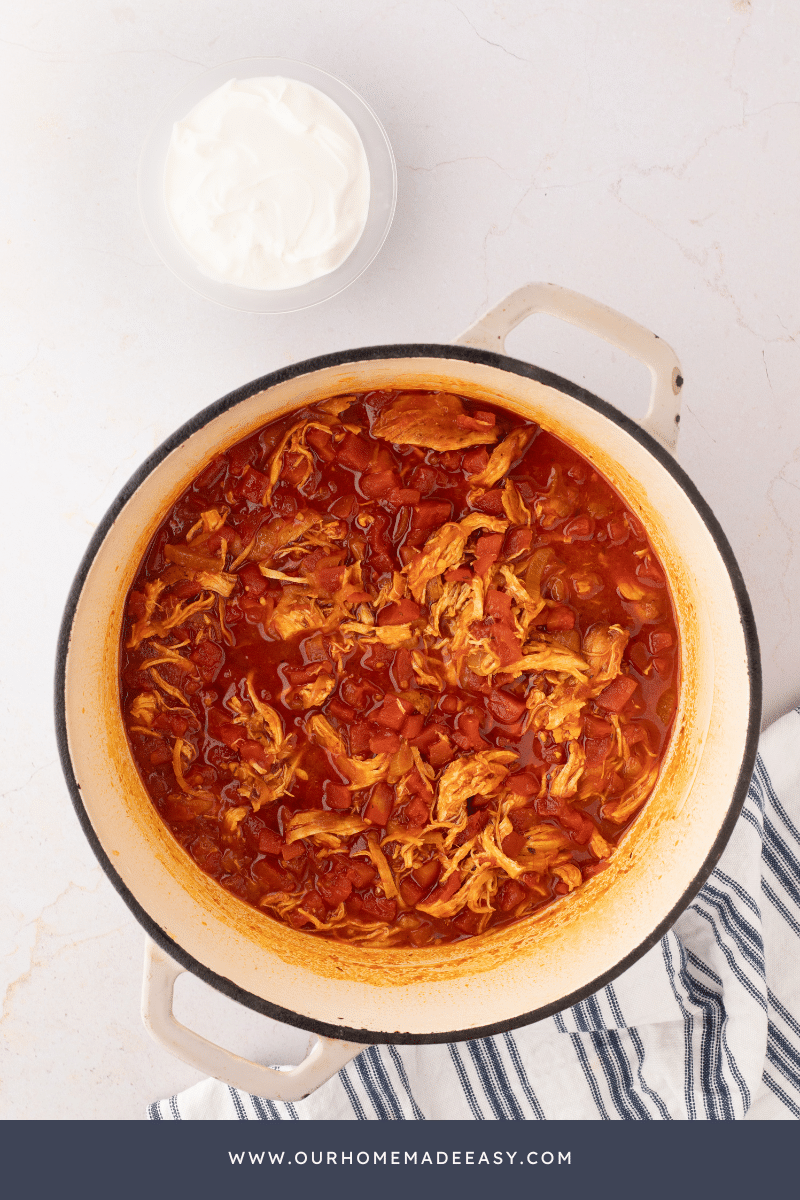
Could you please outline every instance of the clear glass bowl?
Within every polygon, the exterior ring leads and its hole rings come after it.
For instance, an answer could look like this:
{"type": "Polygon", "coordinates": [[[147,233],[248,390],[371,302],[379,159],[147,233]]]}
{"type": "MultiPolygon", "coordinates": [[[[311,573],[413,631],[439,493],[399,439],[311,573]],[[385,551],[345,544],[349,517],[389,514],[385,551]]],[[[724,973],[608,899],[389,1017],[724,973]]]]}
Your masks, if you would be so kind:
{"type": "Polygon", "coordinates": [[[207,298],[228,307],[254,313],[285,313],[306,308],[331,298],[353,283],[373,261],[387,237],[395,210],[397,187],[396,166],[391,146],[380,121],[368,104],[351,87],[317,67],[284,58],[249,58],[223,63],[199,76],[170,99],[158,117],[145,142],[139,163],[138,194],[141,217],[151,242],[164,263],[190,288],[207,298]],[[366,223],[360,239],[346,260],[336,270],[298,287],[274,291],[265,291],[217,281],[204,274],[176,235],[169,220],[164,195],[164,169],[173,127],[203,98],[232,78],[243,79],[281,75],[313,86],[336,102],[354,124],[363,143],[370,170],[370,201],[366,223]]]}

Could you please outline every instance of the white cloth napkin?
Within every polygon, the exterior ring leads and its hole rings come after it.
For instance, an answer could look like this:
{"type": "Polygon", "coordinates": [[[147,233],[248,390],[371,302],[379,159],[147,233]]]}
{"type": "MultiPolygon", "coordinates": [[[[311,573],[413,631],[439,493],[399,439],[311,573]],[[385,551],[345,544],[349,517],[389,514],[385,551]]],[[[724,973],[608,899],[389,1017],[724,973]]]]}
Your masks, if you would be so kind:
{"type": "Polygon", "coordinates": [[[612,984],[557,1016],[508,1034],[445,1046],[372,1046],[307,1099],[294,1103],[274,1102],[247,1095],[210,1078],[147,1109],[150,1119],[385,1120],[461,1119],[704,1120],[800,1118],[800,708],[786,715],[762,735],[759,754],[744,809],[722,858],[699,895],[661,942],[612,984]]]}

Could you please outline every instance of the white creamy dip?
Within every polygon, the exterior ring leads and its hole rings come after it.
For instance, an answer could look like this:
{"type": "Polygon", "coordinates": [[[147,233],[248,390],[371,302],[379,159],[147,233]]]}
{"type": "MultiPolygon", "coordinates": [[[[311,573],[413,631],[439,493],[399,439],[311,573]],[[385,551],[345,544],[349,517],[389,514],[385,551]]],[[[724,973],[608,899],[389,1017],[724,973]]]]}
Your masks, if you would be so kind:
{"type": "Polygon", "coordinates": [[[273,77],[230,81],[199,102],[184,119],[174,126],[163,179],[166,206],[176,234],[204,273],[220,281],[261,290],[279,290],[299,286],[334,270],[348,257],[363,232],[369,205],[371,176],[364,148],[354,124],[338,105],[318,89],[295,80],[273,77]]]}

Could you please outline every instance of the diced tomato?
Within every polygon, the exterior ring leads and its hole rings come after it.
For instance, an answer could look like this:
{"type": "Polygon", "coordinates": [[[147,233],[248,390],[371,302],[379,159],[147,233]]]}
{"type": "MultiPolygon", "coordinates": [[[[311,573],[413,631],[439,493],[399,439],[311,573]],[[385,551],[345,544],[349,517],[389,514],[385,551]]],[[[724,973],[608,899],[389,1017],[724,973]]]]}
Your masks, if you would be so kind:
{"type": "Polygon", "coordinates": [[[653,665],[659,676],[666,678],[670,675],[672,662],[670,655],[658,655],[653,658],[653,665]]]}
{"type": "Polygon", "coordinates": [[[301,841],[297,841],[288,845],[284,844],[281,849],[281,856],[284,861],[294,861],[306,854],[306,849],[301,841]]]}
{"type": "Polygon", "coordinates": [[[419,604],[406,597],[381,609],[378,615],[377,622],[378,626],[396,625],[409,623],[419,619],[421,609],[419,604]]]}
{"type": "Polygon", "coordinates": [[[170,595],[174,596],[180,599],[188,599],[199,595],[203,588],[201,582],[194,580],[189,580],[176,585],[170,589],[170,595]]]}
{"type": "Polygon", "coordinates": [[[558,815],[558,821],[571,835],[574,841],[581,845],[586,845],[590,841],[595,829],[593,822],[584,814],[564,803],[558,815]]]}
{"type": "Polygon", "coordinates": [[[596,705],[606,711],[618,713],[623,709],[639,686],[637,681],[628,675],[620,675],[607,687],[602,691],[595,701],[596,705]]]}
{"type": "Polygon", "coordinates": [[[333,461],[335,457],[335,451],[333,446],[332,435],[329,431],[315,428],[307,430],[306,439],[308,443],[325,462],[333,461]]]}
{"type": "Polygon", "coordinates": [[[189,722],[186,718],[174,713],[168,713],[164,712],[159,714],[153,722],[153,728],[163,730],[168,730],[174,737],[183,737],[188,727],[189,722]]]}
{"type": "Polygon", "coordinates": [[[127,609],[127,613],[136,620],[144,618],[146,598],[144,594],[133,590],[128,597],[127,609]]]}
{"type": "Polygon", "coordinates": [[[233,625],[242,620],[244,614],[237,599],[227,601],[225,608],[225,621],[227,625],[233,625]]]}
{"type": "Polygon", "coordinates": [[[640,742],[648,740],[648,735],[646,727],[640,723],[636,722],[632,722],[623,726],[622,730],[623,736],[628,746],[636,744],[640,742]]]}
{"type": "Polygon", "coordinates": [[[450,761],[453,757],[454,751],[451,743],[448,738],[439,735],[437,741],[430,745],[427,751],[426,756],[431,765],[437,768],[450,761]]]}
{"type": "Polygon", "coordinates": [[[352,803],[352,794],[347,786],[326,780],[323,789],[323,793],[325,801],[330,809],[337,810],[345,810],[350,808],[352,803]]]}
{"type": "Polygon", "coordinates": [[[649,641],[651,652],[655,655],[659,654],[669,649],[673,646],[673,639],[671,634],[666,630],[654,630],[650,635],[649,641]]]}
{"type": "Polygon", "coordinates": [[[406,813],[410,827],[422,827],[427,824],[430,814],[430,809],[428,803],[420,796],[415,796],[406,807],[406,813]]]}
{"type": "Polygon", "coordinates": [[[381,470],[365,475],[360,481],[360,487],[364,495],[372,499],[384,498],[390,490],[401,487],[401,479],[395,470],[381,470]]]}
{"type": "Polygon", "coordinates": [[[401,730],[402,736],[409,740],[418,737],[422,731],[425,719],[423,715],[419,713],[410,713],[405,720],[401,730]]]}
{"type": "Polygon", "coordinates": [[[242,474],[251,460],[257,452],[256,447],[245,442],[234,446],[227,452],[226,457],[230,467],[231,473],[237,476],[242,474]]]}
{"type": "Polygon", "coordinates": [[[351,706],[346,704],[335,697],[328,702],[328,711],[338,719],[348,723],[354,719],[355,715],[355,711],[351,706]]]}
{"type": "Polygon", "coordinates": [[[321,896],[317,891],[311,890],[304,895],[302,903],[302,907],[314,915],[319,919],[324,915],[325,906],[321,896]]]}
{"type": "Polygon", "coordinates": [[[510,911],[523,901],[526,897],[526,890],[521,884],[514,880],[509,880],[502,885],[498,891],[496,901],[496,909],[503,912],[510,911]]]}
{"type": "Polygon", "coordinates": [[[462,750],[480,750],[485,749],[487,744],[482,737],[480,731],[481,718],[475,714],[467,712],[461,712],[456,719],[456,729],[452,736],[462,750]]]}
{"type": "MultiPolygon", "coordinates": [[[[468,818],[465,829],[456,837],[454,844],[460,846],[467,843],[484,829],[490,820],[490,815],[487,811],[474,811],[468,818]]],[[[474,804],[480,800],[484,800],[488,804],[489,798],[479,797],[475,796],[472,802],[474,804]]]]}
{"type": "Polygon", "coordinates": [[[392,754],[401,748],[401,740],[398,734],[387,730],[383,730],[371,736],[369,744],[370,748],[374,754],[388,753],[392,754]]]}
{"type": "Polygon", "coordinates": [[[506,836],[502,843],[502,850],[509,858],[515,858],[522,853],[526,845],[526,839],[522,833],[514,831],[506,836]]]}
{"type": "Polygon", "coordinates": [[[371,723],[363,721],[364,722],[357,722],[350,727],[349,734],[351,753],[355,755],[363,755],[368,753],[370,740],[375,730],[371,723]]]}
{"type": "Polygon", "coordinates": [[[384,828],[387,823],[393,807],[395,798],[394,789],[383,781],[374,785],[366,808],[363,815],[365,821],[384,828]]]}
{"type": "Polygon", "coordinates": [[[357,514],[359,506],[355,497],[351,495],[341,496],[330,505],[329,512],[338,518],[346,520],[352,518],[357,514]]]}
{"type": "Polygon", "coordinates": [[[497,621],[509,623],[513,623],[513,616],[511,606],[511,598],[509,594],[490,587],[486,592],[485,611],[497,621]]]}
{"type": "Polygon", "coordinates": [[[448,520],[452,512],[452,504],[448,501],[422,500],[414,510],[411,525],[411,529],[431,529],[439,526],[448,520]]]}
{"type": "Polygon", "coordinates": [[[344,567],[339,564],[322,562],[317,565],[314,574],[321,591],[332,596],[342,585],[344,574],[344,567]]]}
{"type": "Polygon", "coordinates": [[[357,471],[363,471],[368,467],[372,454],[372,449],[368,442],[355,434],[347,432],[336,450],[337,460],[343,465],[357,471]]]}
{"type": "Polygon", "coordinates": [[[560,881],[555,885],[554,890],[555,894],[560,895],[564,895],[568,894],[570,890],[568,885],[562,881],[558,880],[560,881]]]}
{"type": "Polygon", "coordinates": [[[444,578],[446,582],[467,582],[473,578],[473,573],[468,568],[462,567],[448,569],[444,574],[444,578]]]}
{"type": "Polygon", "coordinates": [[[335,907],[349,898],[353,890],[351,881],[343,874],[332,872],[317,876],[317,889],[325,902],[330,907],[335,907]]]}
{"type": "Polygon", "coordinates": [[[442,697],[439,702],[439,707],[443,713],[450,715],[457,713],[460,707],[458,699],[455,695],[447,694],[442,697]]]}
{"type": "Polygon", "coordinates": [[[461,885],[461,874],[456,871],[444,883],[437,886],[430,896],[430,903],[436,903],[440,902],[445,903],[452,898],[459,889],[461,885]]]}
{"type": "Polygon", "coordinates": [[[220,645],[206,638],[190,655],[190,660],[196,664],[204,681],[209,683],[214,681],[224,661],[224,651],[220,645]]]}
{"type": "Polygon", "coordinates": [[[266,475],[249,465],[236,487],[236,493],[254,504],[262,504],[266,489],[269,481],[266,475]]]}
{"type": "Polygon", "coordinates": [[[526,711],[526,704],[523,700],[499,688],[493,688],[489,694],[487,702],[487,706],[492,716],[498,721],[508,723],[518,721],[526,711]]]}
{"type": "Polygon", "coordinates": [[[356,859],[350,859],[345,869],[345,873],[347,877],[356,888],[362,888],[373,882],[377,876],[376,868],[370,864],[356,859]]]}
{"type": "Polygon", "coordinates": [[[321,672],[318,661],[317,663],[311,663],[303,667],[293,667],[285,666],[284,671],[287,679],[292,686],[297,686],[308,683],[316,679],[321,672]]]}
{"type": "Polygon", "coordinates": [[[527,527],[513,527],[506,532],[502,554],[503,559],[510,559],[530,548],[533,536],[533,530],[527,527]]]}
{"type": "Polygon", "coordinates": [[[400,882],[399,889],[404,902],[410,907],[415,907],[418,902],[422,898],[425,893],[425,889],[420,886],[410,877],[406,877],[400,882]]]}
{"type": "Polygon", "coordinates": [[[345,677],[340,684],[339,688],[339,692],[344,702],[358,711],[366,705],[366,689],[363,685],[358,683],[350,677],[345,677]]]}
{"type": "Polygon", "coordinates": [[[437,486],[437,472],[435,468],[424,464],[420,464],[413,469],[410,478],[410,484],[424,495],[428,494],[437,486]]]}
{"type": "Polygon", "coordinates": [[[224,722],[219,724],[213,734],[226,745],[232,749],[237,748],[239,744],[246,739],[246,731],[243,726],[234,724],[230,722],[224,722]]]}
{"type": "Polygon", "coordinates": [[[299,487],[308,472],[308,463],[305,456],[297,452],[287,451],[284,455],[279,478],[287,483],[292,487],[299,487]]]}
{"type": "Polygon", "coordinates": [[[496,561],[502,547],[503,539],[503,534],[488,534],[478,538],[476,546],[477,556],[474,566],[475,573],[483,577],[489,568],[496,561]]]}
{"type": "Polygon", "coordinates": [[[387,503],[394,507],[411,506],[417,505],[421,499],[421,493],[419,489],[413,488],[408,488],[398,487],[390,489],[385,498],[387,503]]]}
{"type": "Polygon", "coordinates": [[[197,813],[194,808],[172,796],[164,802],[162,810],[163,815],[169,822],[186,823],[195,820],[197,813]]]}
{"type": "Polygon", "coordinates": [[[500,515],[503,511],[503,495],[502,490],[497,487],[486,492],[480,497],[474,500],[472,504],[473,508],[488,515],[500,515]]]}
{"type": "Polygon", "coordinates": [[[640,641],[636,641],[629,647],[627,656],[629,660],[640,674],[647,676],[651,675],[651,661],[645,644],[640,641]]]}
{"type": "Polygon", "coordinates": [[[523,807],[512,809],[509,815],[513,827],[516,832],[526,833],[539,822],[539,817],[534,807],[525,806],[523,807]]]}
{"type": "Polygon", "coordinates": [[[610,722],[606,721],[589,713],[584,720],[584,729],[587,737],[592,738],[598,738],[609,737],[613,731],[613,727],[610,722]]]}
{"type": "Polygon", "coordinates": [[[506,781],[506,785],[510,790],[519,795],[526,796],[530,796],[538,793],[540,785],[536,776],[529,772],[525,771],[508,777],[506,781]]]}
{"type": "Polygon", "coordinates": [[[448,732],[447,726],[437,722],[433,722],[428,725],[417,735],[409,739],[412,745],[424,752],[439,739],[440,736],[447,736],[448,732]]]}
{"type": "Polygon", "coordinates": [[[452,925],[461,932],[468,935],[474,934],[478,932],[479,924],[481,919],[481,915],[470,910],[465,910],[452,920],[452,925]]]}
{"type": "Polygon", "coordinates": [[[155,766],[164,764],[172,761],[173,753],[171,747],[163,743],[159,743],[155,750],[150,753],[150,763],[155,766]]]}
{"type": "Polygon", "coordinates": [[[547,613],[546,622],[547,631],[551,632],[572,630],[575,626],[575,615],[572,609],[560,605],[549,609],[547,613]]]}
{"type": "Polygon", "coordinates": [[[244,740],[239,745],[238,749],[242,758],[261,767],[267,771],[271,765],[273,760],[272,756],[267,756],[264,748],[258,741],[244,740]]]}
{"type": "Polygon", "coordinates": [[[277,856],[280,852],[283,844],[278,834],[269,828],[265,828],[260,831],[258,839],[258,849],[260,853],[277,856]]]}
{"type": "Polygon", "coordinates": [[[408,709],[397,697],[389,695],[385,698],[380,706],[372,715],[372,719],[379,724],[397,732],[401,729],[406,717],[408,709]]]}
{"type": "Polygon", "coordinates": [[[294,880],[292,876],[274,862],[270,862],[265,859],[260,859],[253,863],[251,869],[252,876],[270,891],[290,892],[294,890],[294,880]]]}
{"type": "Polygon", "coordinates": [[[477,410],[473,412],[472,416],[480,422],[485,427],[494,427],[496,423],[496,416],[493,412],[486,410],[477,410]]]}
{"type": "Polygon", "coordinates": [[[591,766],[596,765],[604,761],[610,751],[612,741],[611,737],[591,738],[586,736],[584,744],[586,756],[586,765],[591,766]]]}
{"type": "Polygon", "coordinates": [[[362,912],[368,916],[387,922],[393,922],[397,914],[397,900],[376,896],[373,892],[367,891],[362,898],[362,912]]]}
{"type": "Polygon", "coordinates": [[[476,474],[485,469],[488,463],[489,455],[486,447],[482,446],[470,449],[463,455],[462,464],[465,471],[470,475],[476,474]]]}

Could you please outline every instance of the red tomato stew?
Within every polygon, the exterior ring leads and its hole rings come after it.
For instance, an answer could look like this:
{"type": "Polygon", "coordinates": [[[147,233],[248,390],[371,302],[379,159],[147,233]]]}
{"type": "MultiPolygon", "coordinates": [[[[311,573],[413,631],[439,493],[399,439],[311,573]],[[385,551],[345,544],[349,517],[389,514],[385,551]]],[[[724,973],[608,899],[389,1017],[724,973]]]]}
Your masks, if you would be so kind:
{"type": "Polygon", "coordinates": [[[559,439],[502,408],[442,393],[384,391],[330,398],[272,422],[210,462],[167,514],[147,551],[128,599],[121,666],[121,702],[132,751],[152,803],[195,863],[236,896],[298,929],[342,940],[417,947],[469,937],[530,915],[602,870],[654,787],[674,717],[679,663],[677,631],[665,575],[638,520],[589,462],[559,439]]]}

